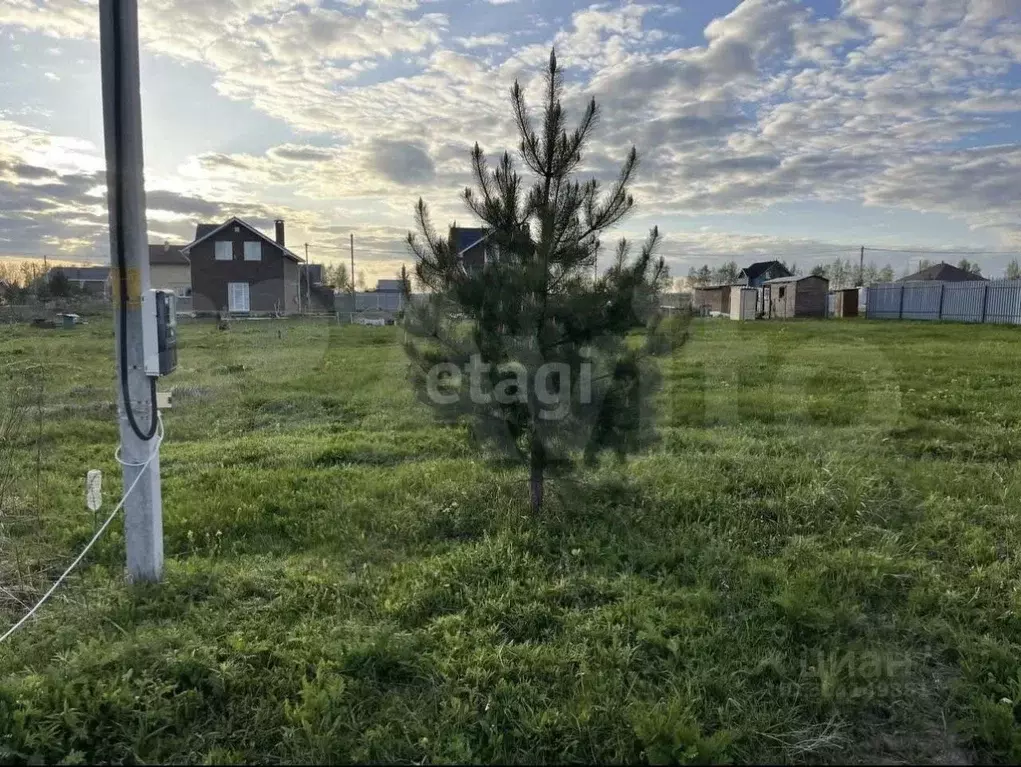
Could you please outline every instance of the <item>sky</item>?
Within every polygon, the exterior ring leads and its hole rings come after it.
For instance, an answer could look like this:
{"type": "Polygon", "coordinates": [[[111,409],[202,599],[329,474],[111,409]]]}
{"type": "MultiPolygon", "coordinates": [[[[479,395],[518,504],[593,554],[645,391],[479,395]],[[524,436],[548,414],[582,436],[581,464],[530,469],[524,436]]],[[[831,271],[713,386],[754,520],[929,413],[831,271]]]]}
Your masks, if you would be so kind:
{"type": "MultiPolygon", "coordinates": [[[[241,216],[271,234],[273,219],[285,219],[288,247],[318,263],[345,261],[353,233],[357,268],[370,280],[389,277],[412,260],[403,243],[419,196],[428,203],[437,226],[477,224],[458,197],[469,179],[469,150],[476,141],[493,158],[518,145],[508,94],[516,79],[533,102],[552,46],[566,77],[565,106],[576,117],[587,98],[595,97],[602,111],[580,175],[610,180],[634,144],[642,161],[633,189],[636,210],[614,234],[639,239],[655,224],[664,235],[661,252],[677,277],[694,265],[782,258],[803,267],[859,253],[902,272],[921,257],[957,261],[959,251],[975,252],[986,276],[998,276],[1021,247],[1021,2],[1015,0],[691,0],[600,3],[560,0],[140,0],[141,72],[149,241],[184,243],[193,239],[196,224],[241,216]]],[[[94,0],[0,0],[0,258],[43,256],[108,263],[97,4],[94,0]]]]}

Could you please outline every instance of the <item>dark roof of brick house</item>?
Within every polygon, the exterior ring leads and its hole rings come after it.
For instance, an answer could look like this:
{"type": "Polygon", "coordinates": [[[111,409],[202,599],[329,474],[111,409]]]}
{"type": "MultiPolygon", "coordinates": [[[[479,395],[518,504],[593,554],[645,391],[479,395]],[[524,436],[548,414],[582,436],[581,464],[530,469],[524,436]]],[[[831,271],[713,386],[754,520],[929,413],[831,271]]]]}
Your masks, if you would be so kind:
{"type": "Polygon", "coordinates": [[[267,243],[279,249],[283,255],[300,264],[304,260],[249,223],[235,216],[220,224],[213,224],[201,223],[196,226],[196,239],[181,248],[185,255],[194,247],[214,234],[232,224],[236,224],[244,227],[267,243]]]}
{"type": "Polygon", "coordinates": [[[451,228],[451,237],[459,254],[485,240],[488,236],[490,230],[483,228],[464,228],[455,226],[451,228]]]}
{"type": "Polygon", "coordinates": [[[952,282],[975,281],[987,281],[986,278],[980,276],[946,263],[941,263],[930,266],[916,273],[900,279],[898,282],[921,281],[943,281],[952,282]]]}
{"type": "Polygon", "coordinates": [[[789,270],[780,262],[772,259],[771,261],[757,262],[741,270],[740,275],[744,275],[749,279],[755,279],[759,277],[772,267],[778,267],[781,271],[785,272],[787,276],[791,276],[789,270]]]}
{"type": "Polygon", "coordinates": [[[149,258],[150,264],[161,265],[189,265],[190,261],[182,251],[183,245],[155,244],[149,244],[149,258]]]}

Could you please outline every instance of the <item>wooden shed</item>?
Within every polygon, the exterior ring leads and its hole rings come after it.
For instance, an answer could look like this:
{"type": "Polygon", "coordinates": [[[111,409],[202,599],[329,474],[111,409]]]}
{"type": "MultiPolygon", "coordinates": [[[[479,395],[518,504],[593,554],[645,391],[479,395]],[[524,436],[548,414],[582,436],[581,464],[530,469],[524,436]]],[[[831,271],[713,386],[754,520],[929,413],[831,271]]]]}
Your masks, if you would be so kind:
{"type": "Polygon", "coordinates": [[[693,308],[696,314],[707,316],[730,315],[730,307],[731,285],[699,288],[694,289],[693,308]]]}
{"type": "Polygon", "coordinates": [[[836,317],[857,317],[859,314],[859,288],[848,288],[846,289],[836,290],[831,292],[831,316],[836,317]]]}
{"type": "Polygon", "coordinates": [[[811,275],[780,278],[768,281],[763,286],[763,306],[767,317],[787,318],[804,317],[825,317],[827,312],[827,301],[829,282],[825,277],[811,275]]]}

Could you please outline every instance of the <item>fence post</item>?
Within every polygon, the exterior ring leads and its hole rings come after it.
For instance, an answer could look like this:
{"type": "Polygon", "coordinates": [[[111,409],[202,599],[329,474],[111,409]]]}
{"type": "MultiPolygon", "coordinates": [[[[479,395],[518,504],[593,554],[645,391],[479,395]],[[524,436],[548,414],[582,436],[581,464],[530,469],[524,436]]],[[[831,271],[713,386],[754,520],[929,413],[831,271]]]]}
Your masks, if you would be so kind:
{"type": "Polygon", "coordinates": [[[984,285],[982,308],[981,322],[984,323],[986,322],[987,307],[988,294],[989,290],[989,284],[987,281],[984,285]]]}
{"type": "Polygon", "coordinates": [[[900,288],[899,297],[899,304],[898,319],[903,319],[903,314],[904,292],[905,285],[901,284],[900,288]]]}
{"type": "Polygon", "coordinates": [[[942,320],[944,301],[945,283],[941,282],[940,287],[940,294],[938,314],[937,320],[941,321],[942,320]]]}

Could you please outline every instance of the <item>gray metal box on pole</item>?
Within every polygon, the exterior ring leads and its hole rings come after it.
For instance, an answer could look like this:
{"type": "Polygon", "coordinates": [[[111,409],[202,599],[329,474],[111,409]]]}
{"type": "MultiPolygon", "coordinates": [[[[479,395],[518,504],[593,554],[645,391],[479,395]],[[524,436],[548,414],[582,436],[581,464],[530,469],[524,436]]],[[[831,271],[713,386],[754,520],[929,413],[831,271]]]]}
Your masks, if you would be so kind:
{"type": "Polygon", "coordinates": [[[143,166],[137,0],[100,0],[100,34],[104,127],[118,370],[118,407],[125,492],[139,479],[124,503],[128,579],[132,581],[158,581],[162,579],[163,563],[162,504],[156,416],[154,379],[146,375],[143,345],[143,297],[150,288],[143,166]]]}

